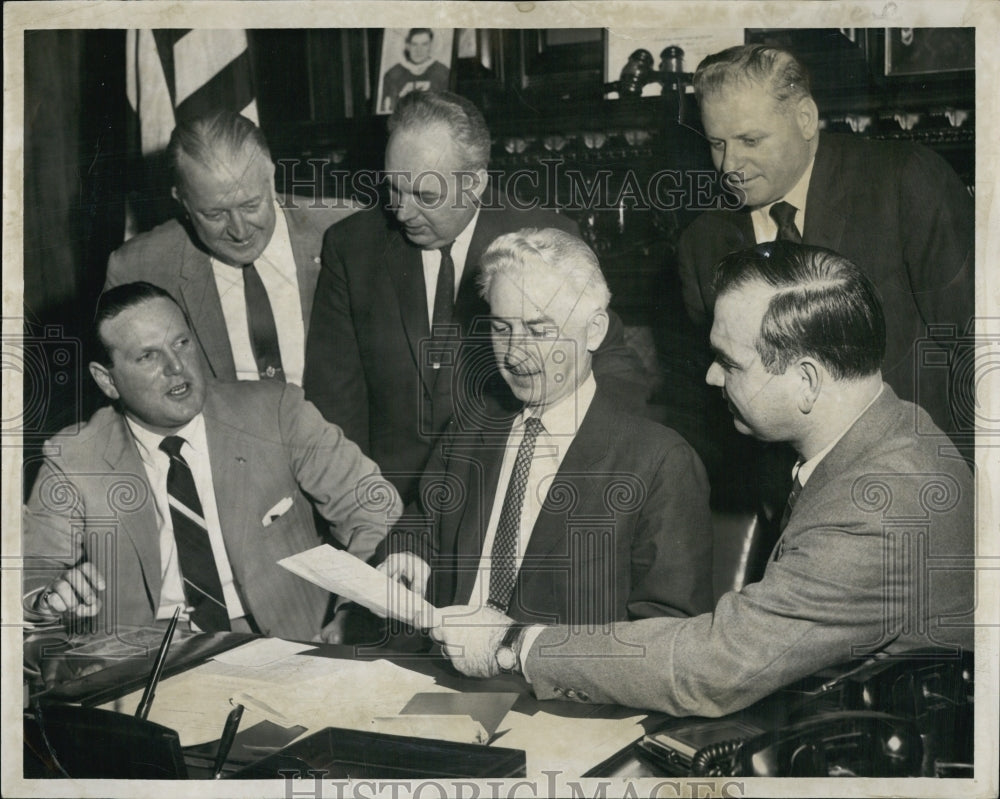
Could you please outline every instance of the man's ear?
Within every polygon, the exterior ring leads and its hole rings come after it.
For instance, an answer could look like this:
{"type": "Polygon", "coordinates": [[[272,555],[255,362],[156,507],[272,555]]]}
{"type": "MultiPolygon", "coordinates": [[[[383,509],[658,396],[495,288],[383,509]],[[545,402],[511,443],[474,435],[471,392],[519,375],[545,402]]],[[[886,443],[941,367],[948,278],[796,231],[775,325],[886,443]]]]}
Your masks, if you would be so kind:
{"type": "Polygon", "coordinates": [[[819,115],[817,105],[811,96],[804,96],[798,102],[796,108],[796,118],[803,137],[806,141],[810,141],[817,135],[819,115]]]}
{"type": "Polygon", "coordinates": [[[606,337],[609,327],[609,317],[606,310],[597,310],[591,314],[587,324],[587,350],[592,353],[598,349],[606,337]]]}
{"type": "Polygon", "coordinates": [[[810,358],[801,358],[794,367],[799,377],[799,385],[798,406],[800,411],[805,414],[810,413],[821,392],[824,378],[824,372],[816,361],[810,358]]]}
{"type": "Polygon", "coordinates": [[[108,397],[113,400],[117,400],[120,396],[114,384],[114,379],[107,367],[97,362],[89,362],[89,371],[102,392],[108,397]]]}

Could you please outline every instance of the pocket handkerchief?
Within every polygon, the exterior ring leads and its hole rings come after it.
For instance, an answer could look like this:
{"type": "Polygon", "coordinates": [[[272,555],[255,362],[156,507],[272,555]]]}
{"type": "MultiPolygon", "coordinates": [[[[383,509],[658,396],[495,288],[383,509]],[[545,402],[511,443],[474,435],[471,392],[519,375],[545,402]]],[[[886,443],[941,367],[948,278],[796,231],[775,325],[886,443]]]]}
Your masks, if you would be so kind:
{"type": "Polygon", "coordinates": [[[263,527],[268,527],[276,520],[286,513],[293,506],[293,500],[291,496],[286,496],[264,514],[262,521],[263,527]]]}

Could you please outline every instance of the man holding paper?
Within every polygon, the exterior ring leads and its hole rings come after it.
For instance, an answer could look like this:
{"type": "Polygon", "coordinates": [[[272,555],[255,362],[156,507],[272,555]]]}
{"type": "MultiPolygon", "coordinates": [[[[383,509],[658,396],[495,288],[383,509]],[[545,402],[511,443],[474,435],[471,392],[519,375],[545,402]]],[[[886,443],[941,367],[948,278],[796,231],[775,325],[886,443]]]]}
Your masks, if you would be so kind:
{"type": "Polygon", "coordinates": [[[520,621],[595,624],[653,616],[688,616],[710,610],[712,549],[707,482],[699,457],[676,432],[620,410],[594,380],[591,359],[607,334],[609,292],[593,251],[580,239],[559,229],[527,229],[497,237],[482,257],[481,295],[489,302],[492,346],[498,370],[524,409],[470,433],[452,424],[435,450],[420,485],[418,506],[395,527],[389,541],[389,555],[380,568],[439,607],[455,604],[493,607],[520,621]]]}
{"type": "Polygon", "coordinates": [[[344,613],[323,627],[330,595],[275,564],[280,559],[318,545],[313,508],[329,523],[332,536],[354,557],[368,559],[402,509],[395,489],[383,479],[376,465],[305,400],[298,386],[272,381],[234,383],[205,381],[186,316],[168,293],[148,283],[129,283],[107,290],[99,301],[94,325],[95,355],[89,370],[103,393],[116,404],[99,410],[79,432],[64,431],[46,444],[45,459],[24,512],[24,602],[27,620],[97,616],[101,628],[111,631],[122,625],[148,625],[171,616],[178,605],[192,629],[250,631],[288,638],[339,641],[344,613]]]}

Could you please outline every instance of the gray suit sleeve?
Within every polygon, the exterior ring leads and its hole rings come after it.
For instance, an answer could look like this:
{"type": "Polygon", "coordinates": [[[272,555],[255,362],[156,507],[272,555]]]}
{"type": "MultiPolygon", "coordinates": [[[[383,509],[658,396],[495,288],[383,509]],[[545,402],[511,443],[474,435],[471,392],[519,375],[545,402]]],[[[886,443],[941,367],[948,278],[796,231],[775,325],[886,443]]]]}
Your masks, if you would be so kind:
{"type": "Polygon", "coordinates": [[[339,427],[324,420],[314,405],[305,400],[299,388],[289,384],[283,392],[279,409],[279,424],[283,443],[289,455],[291,469],[301,489],[311,498],[320,514],[329,522],[334,536],[350,553],[363,560],[369,560],[401,513],[401,501],[395,489],[381,474],[377,465],[363,454],[356,444],[347,439],[339,427]]]}
{"type": "Polygon", "coordinates": [[[846,524],[836,527],[818,525],[799,531],[779,561],[771,562],[762,581],[722,597],[713,613],[686,619],[657,618],[616,625],[610,635],[555,626],[543,632],[529,651],[525,667],[539,699],[565,698],[567,689],[591,702],[608,702],[667,712],[673,715],[718,716],[734,712],[815,671],[850,659],[854,647],[875,649],[899,620],[892,615],[906,605],[904,576],[894,573],[886,584],[882,533],[877,529],[846,524]],[[901,597],[894,607],[886,608],[886,596],[901,597]]]}

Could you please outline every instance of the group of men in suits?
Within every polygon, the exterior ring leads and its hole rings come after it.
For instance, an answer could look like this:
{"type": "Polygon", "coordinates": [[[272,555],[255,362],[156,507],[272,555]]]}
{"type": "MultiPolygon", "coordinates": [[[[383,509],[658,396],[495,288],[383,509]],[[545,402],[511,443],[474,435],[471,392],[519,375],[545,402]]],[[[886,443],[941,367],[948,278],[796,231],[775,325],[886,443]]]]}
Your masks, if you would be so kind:
{"type": "Polygon", "coordinates": [[[301,209],[275,200],[271,159],[258,128],[234,114],[179,124],[168,149],[184,217],[131,240],[112,256],[95,328],[104,355],[90,365],[95,382],[118,407],[100,410],[77,437],[55,437],[25,513],[26,609],[46,616],[110,611],[113,622],[148,623],[180,607],[201,630],[214,601],[228,620],[273,635],[341,640],[348,615],[273,563],[318,541],[308,503],[328,522],[333,540],[459,615],[431,631],[461,671],[476,675],[523,670],[539,696],[606,701],[706,715],[728,712],[820,667],[873,651],[897,652],[930,642],[971,646],[972,582],[950,572],[935,579],[903,569],[866,480],[889,482],[891,500],[926,519],[935,556],[973,553],[972,484],[968,468],[942,434],[944,405],[922,409],[899,398],[916,396],[911,351],[928,324],[949,321],[963,330],[971,319],[971,218],[968,195],[946,165],[920,148],[822,137],[805,73],[791,53],[750,45],[708,57],[694,78],[709,145],[745,209],[706,213],[680,239],[681,271],[689,313],[711,325],[709,383],[720,388],[739,432],[794,449],[796,483],[761,581],[712,603],[708,485],[700,459],[676,433],[631,414],[645,399],[644,371],[625,341],[596,259],[568,219],[551,211],[514,209],[487,179],[490,133],[474,105],[448,92],[413,92],[400,99],[390,120],[385,166],[390,202],[385,209],[301,209]],[[190,553],[191,526],[202,528],[201,559],[216,561],[207,581],[190,553]],[[926,480],[942,486],[950,501],[926,508],[926,480]],[[120,505],[116,489],[124,477],[134,483],[135,507],[120,505]]]}

